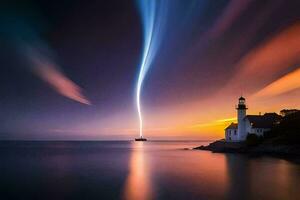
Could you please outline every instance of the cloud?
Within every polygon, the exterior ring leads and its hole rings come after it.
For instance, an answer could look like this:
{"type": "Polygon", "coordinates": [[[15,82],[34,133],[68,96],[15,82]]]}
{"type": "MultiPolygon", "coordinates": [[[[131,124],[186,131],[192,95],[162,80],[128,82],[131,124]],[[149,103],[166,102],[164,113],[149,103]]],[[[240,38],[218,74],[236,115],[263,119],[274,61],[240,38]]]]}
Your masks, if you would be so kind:
{"type": "Polygon", "coordinates": [[[300,53],[300,23],[298,23],[288,28],[279,34],[252,51],[246,56],[242,59],[240,63],[241,73],[240,75],[256,77],[256,80],[263,77],[267,75],[271,76],[280,70],[287,68],[294,64],[295,62],[300,61],[299,55],[300,53]]]}
{"type": "Polygon", "coordinates": [[[253,95],[254,98],[260,98],[271,97],[275,96],[300,88],[300,68],[298,68],[298,69],[294,71],[289,73],[273,82],[253,95]]]}
{"type": "Polygon", "coordinates": [[[252,50],[241,59],[236,66],[236,69],[234,74],[226,86],[226,89],[231,89],[229,90],[235,91],[238,89],[244,91],[254,91],[258,88],[267,83],[273,80],[288,69],[294,65],[299,64],[300,60],[300,36],[300,23],[295,23],[297,24],[292,25],[252,50]]]}
{"type": "Polygon", "coordinates": [[[64,96],[73,100],[87,105],[91,105],[91,103],[82,93],[82,89],[75,83],[67,77],[60,71],[58,66],[51,60],[47,57],[41,54],[42,53],[33,48],[28,48],[26,53],[32,65],[32,69],[34,73],[38,75],[38,76],[52,87],[55,91],[64,96]]]}
{"type": "Polygon", "coordinates": [[[224,126],[228,125],[228,123],[236,122],[237,120],[237,118],[236,117],[232,117],[232,118],[221,119],[217,120],[207,123],[196,124],[191,126],[191,128],[194,128],[199,127],[197,128],[204,127],[219,126],[224,126]]]}
{"type": "MultiPolygon", "coordinates": [[[[39,36],[41,31],[42,30],[37,30],[40,26],[31,26],[36,23],[29,17],[23,13],[17,13],[7,11],[9,12],[1,13],[0,24],[1,36],[3,36],[10,44],[16,48],[16,52],[20,54],[22,58],[25,57],[25,60],[29,61],[29,65],[24,65],[29,68],[38,76],[52,87],[55,91],[64,96],[78,102],[89,105],[91,104],[89,100],[82,94],[82,89],[75,83],[66,76],[60,69],[59,65],[52,58],[53,50],[49,47],[48,43],[39,36]]],[[[37,18],[39,16],[33,15],[37,18]]]]}
{"type": "Polygon", "coordinates": [[[233,0],[229,2],[229,3],[224,10],[224,11],[217,22],[212,28],[209,32],[209,34],[212,38],[216,38],[218,37],[226,31],[234,22],[234,21],[238,19],[238,18],[242,13],[249,5],[252,1],[253,0],[242,0],[244,1],[237,0],[233,0]]]}

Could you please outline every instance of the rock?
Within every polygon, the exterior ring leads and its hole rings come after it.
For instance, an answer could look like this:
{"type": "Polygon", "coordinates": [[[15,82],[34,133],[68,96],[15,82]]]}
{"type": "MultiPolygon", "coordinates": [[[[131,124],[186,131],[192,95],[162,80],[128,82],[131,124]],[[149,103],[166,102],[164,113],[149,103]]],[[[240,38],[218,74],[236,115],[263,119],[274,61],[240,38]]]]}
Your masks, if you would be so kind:
{"type": "Polygon", "coordinates": [[[245,147],[245,143],[241,142],[227,142],[223,140],[219,140],[212,143],[211,143],[207,146],[202,146],[204,145],[195,148],[193,149],[200,150],[208,150],[214,152],[235,152],[242,151],[245,147]]]}
{"type": "Polygon", "coordinates": [[[283,156],[281,155],[288,156],[300,156],[300,145],[282,145],[266,144],[262,144],[255,146],[249,146],[244,142],[227,142],[223,140],[220,140],[213,142],[206,146],[201,146],[193,148],[196,150],[206,150],[218,153],[243,153],[261,155],[274,155],[283,156]]]}

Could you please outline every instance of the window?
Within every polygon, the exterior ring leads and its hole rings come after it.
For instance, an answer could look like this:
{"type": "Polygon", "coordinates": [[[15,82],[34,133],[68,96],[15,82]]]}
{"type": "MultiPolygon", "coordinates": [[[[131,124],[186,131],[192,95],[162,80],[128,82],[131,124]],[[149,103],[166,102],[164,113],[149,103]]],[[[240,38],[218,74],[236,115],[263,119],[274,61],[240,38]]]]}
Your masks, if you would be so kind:
{"type": "Polygon", "coordinates": [[[235,131],[234,129],[234,135],[238,134],[237,133],[236,129],[235,131]]]}

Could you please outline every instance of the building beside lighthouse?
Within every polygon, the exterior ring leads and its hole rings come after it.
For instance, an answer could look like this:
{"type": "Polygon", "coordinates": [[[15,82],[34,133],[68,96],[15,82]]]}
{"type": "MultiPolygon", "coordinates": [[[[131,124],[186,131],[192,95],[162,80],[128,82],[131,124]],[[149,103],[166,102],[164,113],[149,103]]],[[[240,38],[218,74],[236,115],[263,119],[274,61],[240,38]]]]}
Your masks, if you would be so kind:
{"type": "Polygon", "coordinates": [[[273,126],[281,120],[281,116],[275,113],[266,113],[263,115],[246,115],[247,108],[246,103],[246,101],[244,97],[240,97],[238,101],[238,105],[236,106],[237,114],[237,123],[231,123],[225,130],[225,140],[231,142],[239,141],[243,141],[246,140],[248,134],[255,134],[258,136],[263,136],[265,132],[270,130],[273,126]]]}

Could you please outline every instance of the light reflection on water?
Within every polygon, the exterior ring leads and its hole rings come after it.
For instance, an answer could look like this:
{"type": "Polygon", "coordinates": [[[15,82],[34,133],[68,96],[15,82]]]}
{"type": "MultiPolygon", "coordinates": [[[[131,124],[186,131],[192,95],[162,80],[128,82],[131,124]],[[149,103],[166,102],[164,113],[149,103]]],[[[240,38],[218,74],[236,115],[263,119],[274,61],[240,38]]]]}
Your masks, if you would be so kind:
{"type": "Polygon", "coordinates": [[[244,155],[234,154],[220,154],[203,151],[182,150],[183,147],[189,147],[195,144],[171,143],[158,143],[131,143],[132,148],[129,165],[129,173],[124,186],[123,198],[136,200],[161,199],[247,199],[300,199],[298,194],[296,185],[300,184],[300,166],[291,162],[280,159],[268,157],[249,157],[244,155]]]}
{"type": "Polygon", "coordinates": [[[149,176],[149,169],[147,161],[147,156],[144,152],[144,143],[142,142],[135,142],[133,143],[132,144],[132,151],[129,162],[129,173],[127,178],[126,179],[124,189],[124,194],[123,198],[126,200],[145,200],[152,199],[153,197],[152,189],[151,180],[149,176]]]}
{"type": "Polygon", "coordinates": [[[300,165],[292,162],[276,158],[266,157],[252,157],[236,154],[219,154],[206,151],[184,150],[183,149],[205,144],[201,142],[76,142],[56,142],[4,144],[0,142],[0,169],[1,173],[0,184],[0,193],[1,199],[7,195],[11,199],[114,199],[137,200],[164,199],[229,199],[273,199],[278,200],[293,199],[300,199],[299,193],[300,177],[300,165]]]}

